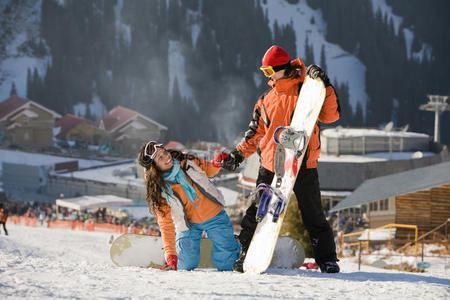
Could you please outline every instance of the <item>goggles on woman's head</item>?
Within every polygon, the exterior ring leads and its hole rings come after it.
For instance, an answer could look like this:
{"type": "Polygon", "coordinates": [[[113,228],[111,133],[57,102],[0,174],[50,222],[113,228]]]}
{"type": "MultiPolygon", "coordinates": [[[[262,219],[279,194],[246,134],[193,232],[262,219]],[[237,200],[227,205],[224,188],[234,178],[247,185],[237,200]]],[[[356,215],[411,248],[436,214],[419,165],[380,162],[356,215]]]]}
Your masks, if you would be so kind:
{"type": "Polygon", "coordinates": [[[157,147],[163,147],[163,144],[159,143],[158,143],[155,141],[151,141],[147,143],[144,150],[144,156],[146,156],[150,158],[152,161],[156,157],[157,151],[157,147]]]}

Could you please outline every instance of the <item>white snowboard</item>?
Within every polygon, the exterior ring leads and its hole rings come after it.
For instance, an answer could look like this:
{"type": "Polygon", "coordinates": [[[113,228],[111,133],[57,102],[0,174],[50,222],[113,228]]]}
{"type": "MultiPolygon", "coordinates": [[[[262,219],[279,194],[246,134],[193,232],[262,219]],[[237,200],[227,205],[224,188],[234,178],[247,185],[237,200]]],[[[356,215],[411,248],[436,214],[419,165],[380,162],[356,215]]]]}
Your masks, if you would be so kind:
{"type": "MultiPolygon", "coordinates": [[[[286,208],[288,207],[288,203],[299,170],[312,132],[316,123],[326,95],[326,90],[321,78],[313,79],[307,76],[301,88],[298,100],[290,126],[294,131],[304,131],[307,136],[303,154],[298,158],[296,158],[296,151],[289,149],[285,149],[284,170],[284,174],[279,190],[286,200],[286,208]]],[[[285,208],[283,212],[279,217],[276,223],[272,221],[272,216],[269,212],[257,226],[246,256],[243,267],[245,272],[258,273],[263,273],[270,265],[279,234],[286,211],[285,208]]],[[[276,175],[272,183],[272,188],[276,185],[276,175]]]]}
{"type": "MultiPolygon", "coordinates": [[[[132,234],[124,234],[115,239],[110,249],[110,255],[111,259],[115,265],[120,267],[127,266],[133,266],[146,268],[150,267],[159,268],[165,264],[164,254],[164,250],[161,237],[132,234]]],[[[303,263],[305,256],[304,249],[300,242],[289,237],[280,237],[270,267],[273,268],[299,268],[303,263]]],[[[215,268],[211,258],[212,242],[208,239],[202,239],[200,246],[200,260],[197,268],[215,268]]]]}
{"type": "Polygon", "coordinates": [[[110,257],[114,264],[118,266],[134,266],[147,268],[150,267],[159,268],[165,265],[164,249],[161,237],[135,234],[124,234],[115,239],[110,249],[110,257]]]}

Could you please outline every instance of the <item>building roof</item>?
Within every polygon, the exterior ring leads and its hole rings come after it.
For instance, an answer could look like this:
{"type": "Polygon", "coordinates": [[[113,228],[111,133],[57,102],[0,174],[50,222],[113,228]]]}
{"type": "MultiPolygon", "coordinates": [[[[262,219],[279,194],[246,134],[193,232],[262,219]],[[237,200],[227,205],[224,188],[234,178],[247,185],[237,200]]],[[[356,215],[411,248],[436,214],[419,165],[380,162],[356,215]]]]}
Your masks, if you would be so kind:
{"type": "Polygon", "coordinates": [[[104,129],[109,132],[113,131],[118,127],[128,121],[137,114],[137,112],[133,110],[120,106],[116,106],[116,107],[112,109],[109,113],[104,116],[99,120],[96,123],[97,127],[99,125],[102,120],[104,128],[104,129]]]}
{"type": "Polygon", "coordinates": [[[178,151],[185,150],[186,148],[182,143],[175,141],[169,141],[165,146],[166,149],[175,150],[180,150],[178,151]]]}
{"type": "Polygon", "coordinates": [[[422,133],[411,132],[405,131],[383,130],[370,128],[343,128],[338,126],[333,128],[327,128],[321,131],[321,137],[347,138],[352,137],[401,137],[408,138],[415,137],[428,138],[429,135],[422,133]]]}
{"type": "Polygon", "coordinates": [[[3,163],[8,163],[28,165],[36,166],[51,165],[72,161],[75,159],[78,160],[80,168],[87,168],[95,166],[103,165],[106,163],[100,160],[82,159],[77,158],[60,156],[37,153],[35,153],[3,149],[0,149],[0,175],[2,171],[2,167],[3,163]]]}
{"type": "Polygon", "coordinates": [[[405,194],[428,189],[450,183],[450,161],[429,166],[415,169],[391,175],[379,177],[367,180],[362,184],[350,195],[330,210],[332,211],[336,211],[392,197],[405,194]]]}
{"type": "Polygon", "coordinates": [[[133,200],[113,195],[97,195],[95,196],[83,196],[74,198],[58,199],[56,201],[56,205],[73,209],[78,210],[91,209],[107,207],[116,206],[131,205],[133,204],[133,200]]]}
{"type": "Polygon", "coordinates": [[[71,114],[66,114],[60,119],[55,123],[55,127],[60,127],[61,129],[58,135],[63,136],[64,136],[71,130],[80,124],[84,122],[89,122],[85,119],[71,114]]]}
{"type": "Polygon", "coordinates": [[[26,104],[29,100],[28,100],[14,95],[0,103],[0,120],[1,120],[8,115],[15,111],[19,108],[26,104]]]}
{"type": "Polygon", "coordinates": [[[0,103],[0,121],[1,121],[13,115],[17,112],[24,108],[28,108],[31,104],[49,113],[56,118],[62,117],[58,113],[43,106],[31,100],[23,98],[14,95],[9,98],[1,102],[0,103]]]}
{"type": "Polygon", "coordinates": [[[99,120],[96,121],[95,125],[100,128],[100,124],[103,123],[104,130],[111,132],[115,131],[128,122],[134,119],[138,115],[142,118],[154,124],[162,129],[167,129],[167,127],[158,123],[155,121],[133,110],[121,106],[117,106],[112,109],[109,113],[99,120]]]}

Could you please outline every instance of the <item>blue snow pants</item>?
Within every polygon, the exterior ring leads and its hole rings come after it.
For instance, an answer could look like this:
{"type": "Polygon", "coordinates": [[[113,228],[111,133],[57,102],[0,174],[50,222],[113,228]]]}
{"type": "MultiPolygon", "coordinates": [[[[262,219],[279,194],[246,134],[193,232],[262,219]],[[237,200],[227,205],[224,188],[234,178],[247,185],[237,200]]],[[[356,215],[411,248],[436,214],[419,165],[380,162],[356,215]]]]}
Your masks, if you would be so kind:
{"type": "Polygon", "coordinates": [[[178,264],[177,266],[179,270],[192,270],[197,267],[200,257],[200,242],[203,231],[206,231],[208,237],[211,241],[213,245],[212,252],[212,260],[214,264],[219,271],[231,271],[234,262],[238,259],[240,252],[240,244],[235,240],[233,227],[226,212],[223,208],[219,214],[205,222],[199,223],[190,223],[191,229],[184,231],[176,232],[176,247],[178,258],[178,264]]]}

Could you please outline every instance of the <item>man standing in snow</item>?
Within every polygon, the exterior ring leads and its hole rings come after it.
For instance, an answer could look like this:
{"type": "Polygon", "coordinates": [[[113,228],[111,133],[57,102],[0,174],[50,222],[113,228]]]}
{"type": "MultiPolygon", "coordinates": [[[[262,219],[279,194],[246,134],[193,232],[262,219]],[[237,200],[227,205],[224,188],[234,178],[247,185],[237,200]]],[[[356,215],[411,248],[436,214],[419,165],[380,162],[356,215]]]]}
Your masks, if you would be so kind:
{"type": "MultiPolygon", "coordinates": [[[[257,187],[261,183],[271,184],[274,176],[274,159],[276,147],[273,138],[274,130],[280,126],[289,126],[297,101],[303,101],[297,96],[307,73],[313,79],[320,77],[326,86],[326,97],[318,118],[319,122],[332,123],[339,119],[340,109],[336,94],[325,72],[316,65],[310,65],[307,69],[299,58],[291,60],[289,54],[281,47],[274,45],[267,50],[262,60],[262,64],[260,68],[269,79],[268,84],[271,88],[261,96],[254,107],[252,119],[241,143],[230,153],[219,157],[224,168],[230,170],[235,170],[245,158],[257,151],[261,157],[261,165],[256,183],[257,187]]],[[[336,248],[331,228],[324,215],[322,207],[317,169],[317,161],[320,151],[319,128],[317,122],[310,139],[307,151],[293,189],[298,201],[298,206],[302,214],[303,221],[308,231],[314,252],[315,259],[322,272],[331,273],[339,273],[339,267],[337,263],[336,248]]],[[[255,218],[257,210],[257,203],[252,203],[242,220],[241,225],[242,229],[239,238],[242,251],[239,259],[234,263],[233,270],[243,273],[243,264],[246,254],[257,224],[255,218]]]]}
{"type": "Polygon", "coordinates": [[[3,225],[3,229],[4,229],[6,235],[8,235],[8,232],[6,228],[6,223],[8,215],[8,211],[7,210],[3,205],[3,203],[0,203],[0,225],[3,225]]]}

